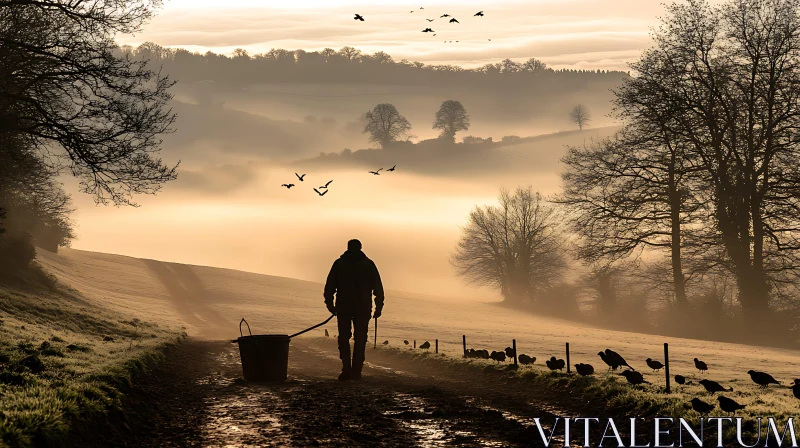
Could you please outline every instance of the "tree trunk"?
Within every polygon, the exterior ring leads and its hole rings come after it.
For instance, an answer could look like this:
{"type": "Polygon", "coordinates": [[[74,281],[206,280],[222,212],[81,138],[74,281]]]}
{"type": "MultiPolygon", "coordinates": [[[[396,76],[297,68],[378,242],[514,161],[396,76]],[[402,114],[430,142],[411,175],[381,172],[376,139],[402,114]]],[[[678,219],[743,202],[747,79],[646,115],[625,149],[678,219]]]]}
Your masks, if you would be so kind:
{"type": "Polygon", "coordinates": [[[673,152],[669,173],[669,198],[670,204],[671,244],[671,263],[676,303],[679,309],[684,310],[688,309],[688,302],[686,294],[685,279],[682,269],[681,250],[681,201],[680,192],[676,184],[675,173],[675,156],[673,152]]]}

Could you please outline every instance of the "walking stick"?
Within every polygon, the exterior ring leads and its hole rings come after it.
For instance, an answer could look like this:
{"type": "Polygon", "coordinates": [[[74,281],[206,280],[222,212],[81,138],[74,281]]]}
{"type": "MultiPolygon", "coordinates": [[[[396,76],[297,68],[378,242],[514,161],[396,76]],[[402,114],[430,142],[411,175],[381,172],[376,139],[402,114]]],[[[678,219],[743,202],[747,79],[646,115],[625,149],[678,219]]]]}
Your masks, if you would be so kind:
{"type": "Polygon", "coordinates": [[[376,349],[377,345],[377,331],[378,323],[377,325],[378,320],[377,317],[373,320],[375,320],[374,333],[374,345],[373,349],[376,349]]]}

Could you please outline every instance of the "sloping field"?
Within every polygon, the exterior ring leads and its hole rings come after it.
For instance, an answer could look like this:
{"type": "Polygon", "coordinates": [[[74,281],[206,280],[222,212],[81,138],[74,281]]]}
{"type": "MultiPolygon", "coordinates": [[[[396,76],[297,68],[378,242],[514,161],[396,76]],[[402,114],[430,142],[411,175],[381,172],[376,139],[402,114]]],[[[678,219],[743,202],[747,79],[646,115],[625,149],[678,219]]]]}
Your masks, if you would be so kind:
{"type": "MultiPolygon", "coordinates": [[[[553,355],[563,358],[565,341],[571,344],[571,363],[589,362],[601,373],[605,368],[595,353],[607,347],[619,352],[653,384],[664,385],[663,374],[651,373],[643,361],[647,358],[663,359],[663,342],[670,343],[671,374],[682,374],[696,381],[700,379],[691,361],[695,356],[709,363],[709,372],[703,375],[735,390],[729,396],[747,405],[751,414],[793,413],[800,405],[787,386],[796,377],[800,377],[800,351],[666,337],[600,329],[555,319],[534,316],[508,309],[493,303],[426,296],[400,292],[395,289],[404,285],[385,285],[388,289],[384,316],[380,320],[378,341],[388,340],[391,346],[402,345],[404,339],[420,342],[438,339],[441,352],[457,356],[461,355],[461,335],[466,334],[469,347],[502,350],[516,338],[519,352],[538,357],[537,365],[553,355]],[[766,371],[782,382],[782,387],[770,386],[771,392],[757,395],[747,373],[749,369],[766,371]]],[[[328,318],[322,303],[322,284],[223,269],[184,265],[66,249],[57,255],[47,253],[40,255],[40,261],[63,281],[90,297],[133,316],[182,323],[190,334],[214,338],[231,339],[238,336],[237,323],[244,316],[255,333],[294,333],[328,318]]],[[[687,398],[700,396],[707,401],[717,401],[696,385],[683,388],[687,398]]],[[[301,337],[319,337],[324,332],[321,328],[301,337]]],[[[333,337],[336,333],[335,321],[325,326],[333,337]]]]}

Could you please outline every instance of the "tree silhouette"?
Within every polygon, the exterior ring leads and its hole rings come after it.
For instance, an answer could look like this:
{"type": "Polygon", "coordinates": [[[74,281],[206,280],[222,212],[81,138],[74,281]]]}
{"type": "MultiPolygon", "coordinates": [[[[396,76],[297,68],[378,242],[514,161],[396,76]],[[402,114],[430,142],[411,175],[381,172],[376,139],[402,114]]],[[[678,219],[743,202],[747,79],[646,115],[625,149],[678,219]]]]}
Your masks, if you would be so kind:
{"type": "Polygon", "coordinates": [[[512,193],[501,189],[498,206],[477,207],[470,213],[468,223],[462,230],[462,234],[451,262],[456,267],[458,274],[472,284],[492,286],[499,289],[504,299],[511,302],[535,301],[539,294],[559,282],[565,272],[567,261],[562,248],[563,244],[555,210],[544,202],[538,193],[533,193],[530,188],[519,188],[512,193]]]}
{"type": "Polygon", "coordinates": [[[121,55],[113,39],[119,34],[130,34],[140,31],[143,23],[153,15],[150,1],[115,1],[67,2],[44,0],[9,0],[0,2],[0,86],[0,132],[8,136],[23,136],[25,143],[39,150],[42,155],[79,178],[81,190],[92,194],[99,203],[131,204],[131,194],[157,192],[161,184],[176,177],[175,168],[167,166],[154,156],[161,144],[160,135],[169,131],[175,116],[166,106],[171,97],[167,90],[174,82],[128,55],[121,55]]]}
{"type": "Polygon", "coordinates": [[[464,107],[459,101],[453,100],[448,100],[443,102],[436,114],[432,128],[441,130],[440,138],[445,139],[451,142],[455,142],[455,134],[459,131],[464,130],[468,130],[470,125],[470,119],[464,107]]]}
{"type": "Polygon", "coordinates": [[[369,134],[369,139],[371,142],[378,143],[382,148],[386,148],[390,143],[397,140],[400,136],[408,134],[411,129],[411,125],[407,119],[399,113],[394,105],[386,103],[382,103],[374,107],[372,111],[367,112],[364,117],[365,126],[362,132],[369,134]]]}
{"type": "Polygon", "coordinates": [[[728,266],[737,281],[738,295],[745,316],[758,322],[764,329],[771,328],[770,301],[782,283],[781,275],[794,275],[800,264],[800,217],[797,206],[800,200],[800,88],[800,21],[795,0],[772,0],[756,1],[732,0],[718,7],[699,1],[669,6],[663,25],[654,35],[655,44],[632,66],[639,75],[628,80],[617,93],[617,110],[620,117],[644,127],[666,126],[670,136],[686,147],[687,158],[696,169],[696,192],[709,192],[707,217],[725,254],[721,264],[728,266]]]}
{"type": "Polygon", "coordinates": [[[570,112],[569,117],[572,122],[578,125],[580,130],[582,130],[584,126],[587,126],[589,121],[591,121],[590,113],[586,107],[581,104],[577,104],[570,112]]]}

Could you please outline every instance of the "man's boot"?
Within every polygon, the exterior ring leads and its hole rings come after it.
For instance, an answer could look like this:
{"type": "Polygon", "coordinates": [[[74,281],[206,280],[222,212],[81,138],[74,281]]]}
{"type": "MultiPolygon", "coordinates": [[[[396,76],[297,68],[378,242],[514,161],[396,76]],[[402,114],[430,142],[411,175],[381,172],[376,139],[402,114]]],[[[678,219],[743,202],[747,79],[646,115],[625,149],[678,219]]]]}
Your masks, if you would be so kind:
{"type": "Polygon", "coordinates": [[[355,380],[361,380],[362,378],[362,373],[363,363],[354,363],[350,372],[350,379],[355,380]]]}
{"type": "Polygon", "coordinates": [[[338,380],[343,381],[350,380],[352,377],[352,371],[349,360],[345,362],[343,359],[343,367],[341,372],[339,376],[338,375],[338,380]]]}

